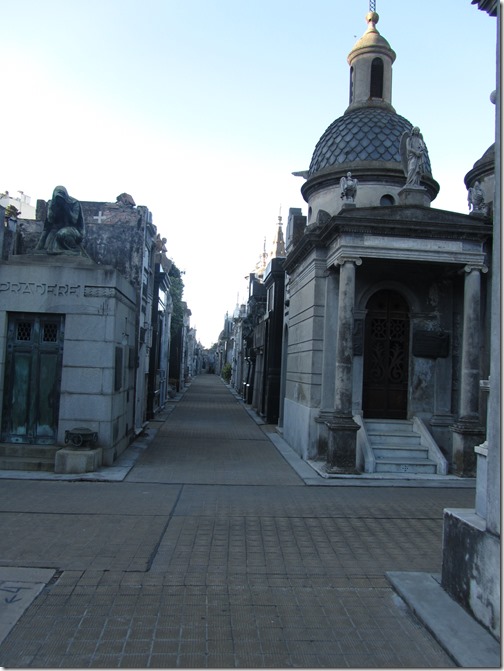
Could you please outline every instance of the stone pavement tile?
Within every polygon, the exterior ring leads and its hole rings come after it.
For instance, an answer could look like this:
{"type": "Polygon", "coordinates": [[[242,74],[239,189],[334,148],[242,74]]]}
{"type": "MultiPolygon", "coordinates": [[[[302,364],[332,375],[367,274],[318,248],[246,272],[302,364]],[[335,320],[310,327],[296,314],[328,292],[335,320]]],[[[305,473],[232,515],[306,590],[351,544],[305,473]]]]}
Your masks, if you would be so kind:
{"type": "MultiPolygon", "coordinates": [[[[130,654],[125,654],[121,657],[120,664],[120,668],[138,668],[143,669],[149,666],[150,655],[147,653],[134,653],[130,654]]],[[[91,666],[96,668],[99,666],[101,669],[101,664],[92,663],[91,666]]]]}
{"type": "MultiPolygon", "coordinates": [[[[152,653],[154,654],[151,654],[149,663],[151,668],[169,669],[177,667],[177,663],[178,655],[176,654],[152,653]]],[[[216,668],[222,668],[221,666],[216,668]]]]}
{"type": "Polygon", "coordinates": [[[296,486],[290,487],[269,486],[199,485],[189,484],[183,487],[174,515],[190,517],[206,517],[261,516],[273,518],[293,517],[298,518],[308,517],[321,520],[338,518],[360,520],[364,526],[366,520],[401,519],[414,521],[429,518],[442,520],[444,507],[474,507],[475,493],[470,489],[450,489],[362,488],[350,487],[336,488],[296,486]]]}
{"type": "Polygon", "coordinates": [[[182,668],[191,668],[189,669],[206,668],[206,655],[203,653],[188,653],[190,654],[180,653],[177,658],[177,667],[182,668]]]}
{"type": "Polygon", "coordinates": [[[155,483],[190,484],[251,485],[300,486],[302,482],[295,472],[288,465],[268,439],[259,433],[258,438],[245,440],[234,437],[220,440],[209,445],[209,436],[205,439],[196,439],[189,435],[185,435],[176,441],[162,435],[157,439],[168,441],[156,450],[155,442],[151,447],[138,461],[126,478],[127,483],[155,483]]]}
{"type": "Polygon", "coordinates": [[[218,653],[216,654],[209,654],[207,657],[207,668],[214,668],[218,669],[229,668],[235,668],[235,659],[233,654],[218,653]]]}
{"type": "Polygon", "coordinates": [[[37,514],[42,513],[46,515],[62,513],[69,515],[132,515],[136,516],[149,515],[168,515],[172,512],[181,488],[177,485],[149,483],[134,484],[124,483],[70,482],[51,481],[3,480],[0,489],[0,511],[5,512],[37,514]]]}
{"type": "Polygon", "coordinates": [[[74,665],[72,658],[64,659],[65,663],[61,668],[75,668],[76,666],[80,668],[117,668],[121,667],[120,658],[114,655],[104,654],[98,654],[100,655],[95,655],[91,661],[83,657],[80,661],[77,659],[74,665]]]}
{"type": "Polygon", "coordinates": [[[150,559],[164,531],[167,518],[160,516],[145,517],[147,516],[79,515],[55,514],[49,515],[22,513],[3,513],[0,517],[0,551],[1,563],[11,565],[22,564],[26,566],[39,567],[52,566],[61,569],[82,570],[89,569],[99,571],[121,567],[125,570],[135,571],[147,571],[150,559]]]}
{"type": "MultiPolygon", "coordinates": [[[[20,621],[1,649],[1,662],[15,667],[21,659],[50,667],[65,666],[98,667],[107,661],[107,668],[140,666],[146,668],[162,664],[200,668],[207,666],[226,668],[244,665],[250,668],[273,667],[282,661],[290,666],[333,667],[340,665],[365,665],[372,658],[384,666],[393,662],[423,666],[452,666],[449,659],[430,636],[411,615],[391,589],[307,587],[269,588],[251,581],[240,586],[163,586],[158,594],[147,584],[147,594],[142,594],[143,585],[126,588],[127,594],[118,594],[123,586],[118,574],[116,599],[132,599],[134,604],[142,603],[143,614],[133,609],[125,616],[107,612],[80,595],[66,597],[70,605],[77,599],[74,617],[68,618],[60,606],[46,611],[44,605],[51,601],[50,594],[42,595],[36,608],[20,621]],[[237,604],[231,599],[237,596],[242,597],[237,604]]],[[[87,574],[95,598],[102,599],[100,576],[95,571],[87,574]]],[[[78,588],[79,576],[73,576],[78,588]]]]}
{"type": "Polygon", "coordinates": [[[174,516],[170,521],[151,566],[151,572],[174,572],[179,582],[196,584],[198,574],[210,575],[229,580],[231,574],[243,573],[259,575],[266,574],[263,581],[268,586],[267,575],[324,577],[348,576],[361,581],[371,576],[378,577],[388,570],[439,571],[442,558],[439,540],[442,530],[442,519],[392,520],[368,520],[365,525],[354,519],[283,518],[235,517],[231,519],[174,516]],[[219,546],[215,547],[216,534],[219,546]]]}

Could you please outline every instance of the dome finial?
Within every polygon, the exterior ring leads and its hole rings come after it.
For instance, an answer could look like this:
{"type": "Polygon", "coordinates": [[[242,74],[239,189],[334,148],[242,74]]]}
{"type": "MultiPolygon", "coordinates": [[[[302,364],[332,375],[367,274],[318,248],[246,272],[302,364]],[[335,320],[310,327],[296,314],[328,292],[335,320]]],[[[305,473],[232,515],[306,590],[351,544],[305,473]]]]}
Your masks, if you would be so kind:
{"type": "Polygon", "coordinates": [[[366,16],[366,21],[368,24],[367,32],[372,30],[377,31],[376,26],[379,20],[379,16],[377,12],[375,11],[369,11],[367,15],[366,16]]]}

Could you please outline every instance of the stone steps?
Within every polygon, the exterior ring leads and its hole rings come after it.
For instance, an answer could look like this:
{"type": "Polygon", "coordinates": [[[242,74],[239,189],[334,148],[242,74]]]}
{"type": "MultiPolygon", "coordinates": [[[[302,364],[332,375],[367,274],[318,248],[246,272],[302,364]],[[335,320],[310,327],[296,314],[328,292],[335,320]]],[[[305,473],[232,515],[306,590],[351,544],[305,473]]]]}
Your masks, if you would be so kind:
{"type": "Polygon", "coordinates": [[[0,443],[0,470],[46,471],[50,472],[54,472],[55,460],[55,455],[60,446],[52,445],[37,445],[18,443],[0,443]]]}
{"type": "Polygon", "coordinates": [[[365,420],[366,431],[375,460],[376,466],[376,472],[388,473],[436,474],[437,464],[429,458],[429,450],[427,446],[422,445],[421,436],[413,430],[413,422],[406,420],[365,420]]]}

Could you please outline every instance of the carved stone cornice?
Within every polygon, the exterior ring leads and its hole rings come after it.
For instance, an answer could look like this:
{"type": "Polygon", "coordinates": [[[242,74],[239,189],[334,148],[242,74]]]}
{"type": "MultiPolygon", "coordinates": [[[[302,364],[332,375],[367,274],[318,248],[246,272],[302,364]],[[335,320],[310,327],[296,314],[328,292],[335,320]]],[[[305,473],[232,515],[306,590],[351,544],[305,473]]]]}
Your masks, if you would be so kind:
{"type": "MultiPolygon", "coordinates": [[[[404,251],[405,257],[412,261],[431,261],[450,262],[449,253],[446,259],[435,252],[433,259],[431,251],[423,254],[421,240],[467,241],[482,245],[492,237],[492,226],[488,219],[481,218],[443,210],[434,210],[433,208],[392,206],[380,208],[363,208],[347,209],[332,217],[323,225],[313,224],[307,228],[305,233],[288,255],[285,261],[285,271],[291,274],[298,264],[315,249],[329,249],[330,245],[338,244],[338,239],[346,234],[412,241],[412,251],[404,251]]],[[[355,255],[364,257],[375,256],[372,249],[368,243],[362,246],[356,245],[355,255]]],[[[462,253],[452,262],[457,263],[467,263],[473,254],[474,250],[466,255],[462,253]]]]}

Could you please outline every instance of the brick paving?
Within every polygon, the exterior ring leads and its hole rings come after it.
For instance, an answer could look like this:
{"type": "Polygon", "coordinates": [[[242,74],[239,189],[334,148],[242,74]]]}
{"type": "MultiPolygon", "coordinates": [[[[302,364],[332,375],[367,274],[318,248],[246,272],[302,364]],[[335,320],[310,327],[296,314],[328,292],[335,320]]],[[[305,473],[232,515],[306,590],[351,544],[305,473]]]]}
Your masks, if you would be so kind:
{"type": "Polygon", "coordinates": [[[384,575],[388,570],[441,571],[442,512],[445,507],[473,507],[474,489],[440,488],[306,486],[230,391],[216,376],[198,376],[161,425],[154,439],[122,482],[73,482],[2,479],[0,490],[0,566],[53,567],[57,572],[0,645],[0,665],[7,667],[69,668],[316,668],[402,668],[453,667],[453,662],[395,594],[384,575]]]}

